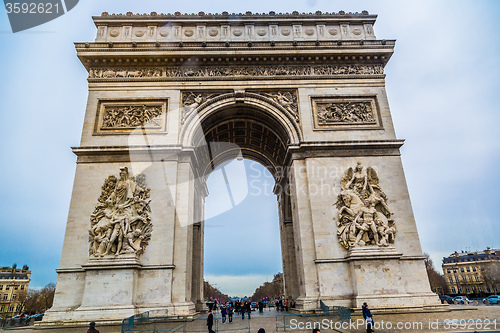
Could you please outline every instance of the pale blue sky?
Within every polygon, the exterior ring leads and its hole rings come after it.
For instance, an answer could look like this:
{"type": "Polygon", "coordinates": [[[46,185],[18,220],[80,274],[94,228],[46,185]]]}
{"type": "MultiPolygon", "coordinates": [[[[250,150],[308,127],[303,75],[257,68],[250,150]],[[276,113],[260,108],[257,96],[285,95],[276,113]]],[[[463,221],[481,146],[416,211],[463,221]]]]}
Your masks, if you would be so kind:
{"type": "MultiPolygon", "coordinates": [[[[87,96],[87,73],[77,58],[73,42],[92,41],[96,35],[91,16],[103,12],[222,12],[270,12],[359,11],[366,10],[378,16],[374,31],[379,39],[397,39],[395,53],[386,67],[388,97],[398,138],[407,139],[401,153],[423,250],[430,253],[438,265],[443,256],[462,249],[482,250],[487,246],[500,247],[497,209],[498,205],[500,141],[498,100],[500,69],[498,58],[500,51],[500,37],[497,31],[500,1],[427,0],[423,1],[335,1],[327,0],[281,1],[189,1],[181,2],[105,0],[80,0],[79,4],[67,14],[42,26],[16,34],[11,33],[5,10],[0,10],[0,77],[2,81],[0,92],[0,152],[3,156],[0,171],[0,222],[2,239],[0,255],[0,265],[28,264],[33,271],[31,286],[42,286],[57,279],[55,271],[59,263],[75,168],[75,158],[69,147],[79,145],[87,96]]],[[[263,263],[262,256],[242,255],[236,259],[238,264],[246,261],[245,267],[255,267],[255,271],[244,271],[260,278],[276,273],[277,251],[269,265],[263,263]]],[[[217,277],[222,281],[236,273],[207,260],[205,267],[208,276],[217,277]]],[[[243,211],[229,211],[220,217],[233,220],[247,209],[254,210],[256,203],[244,201],[238,206],[243,211]]],[[[275,196],[260,199],[263,203],[276,204],[275,196]]],[[[266,207],[270,212],[261,220],[272,219],[273,207],[266,207]]],[[[220,228],[207,228],[207,235],[220,228]]],[[[214,248],[226,238],[221,238],[214,243],[214,248]]],[[[220,224],[212,218],[207,224],[220,224]]],[[[268,228],[277,230],[277,222],[268,228]]],[[[217,283],[224,291],[231,291],[217,283]]]]}

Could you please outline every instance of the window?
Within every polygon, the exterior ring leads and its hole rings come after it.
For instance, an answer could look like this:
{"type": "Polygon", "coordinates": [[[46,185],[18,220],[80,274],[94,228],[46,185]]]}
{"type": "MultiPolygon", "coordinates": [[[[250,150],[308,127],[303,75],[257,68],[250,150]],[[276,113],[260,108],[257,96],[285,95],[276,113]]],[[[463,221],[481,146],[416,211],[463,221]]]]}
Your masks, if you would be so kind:
{"type": "Polygon", "coordinates": [[[462,267],[460,268],[461,272],[464,272],[464,268],[462,267]]]}
{"type": "Polygon", "coordinates": [[[474,281],[472,276],[470,276],[470,281],[473,282],[474,281]]]}
{"type": "Polygon", "coordinates": [[[472,268],[473,272],[476,272],[476,267],[473,266],[472,268]]]}
{"type": "Polygon", "coordinates": [[[458,287],[458,293],[462,293],[462,291],[461,287],[458,287]]]}
{"type": "Polygon", "coordinates": [[[475,280],[476,282],[480,282],[479,278],[477,277],[479,276],[475,276],[475,280]]]}
{"type": "Polygon", "coordinates": [[[455,287],[452,287],[451,290],[452,294],[455,294],[456,292],[456,291],[455,287]]]}
{"type": "Polygon", "coordinates": [[[0,290],[3,290],[3,285],[0,285],[0,290]]]}
{"type": "Polygon", "coordinates": [[[470,267],[466,267],[467,272],[470,272],[470,267]]]}
{"type": "Polygon", "coordinates": [[[10,288],[10,286],[8,285],[6,285],[6,290],[9,290],[10,288]]]}
{"type": "Polygon", "coordinates": [[[447,273],[451,273],[450,269],[447,269],[447,273]]]}
{"type": "Polygon", "coordinates": [[[467,282],[467,279],[464,275],[463,277],[463,281],[466,282],[467,282]]]}
{"type": "Polygon", "coordinates": [[[16,312],[20,312],[21,308],[21,306],[19,305],[17,305],[16,310],[16,312]]]}
{"type": "Polygon", "coordinates": [[[482,266],[481,269],[481,271],[484,271],[484,266],[482,266]]]}
{"type": "Polygon", "coordinates": [[[471,287],[472,293],[475,293],[475,287],[473,286],[471,287]]]}
{"type": "Polygon", "coordinates": [[[458,284],[459,281],[459,277],[457,276],[455,276],[455,280],[458,284]]]}
{"type": "Polygon", "coordinates": [[[12,300],[15,300],[17,296],[18,295],[14,294],[12,296],[12,300]]]}
{"type": "Polygon", "coordinates": [[[482,292],[482,290],[481,286],[479,286],[477,287],[478,291],[478,292],[482,292]]]}
{"type": "Polygon", "coordinates": [[[466,288],[466,293],[469,294],[470,292],[469,288],[467,286],[466,288]]]}
{"type": "Polygon", "coordinates": [[[15,286],[14,289],[17,290],[18,290],[18,286],[15,286]]]}
{"type": "Polygon", "coordinates": [[[457,268],[453,269],[453,273],[457,273],[457,269],[455,269],[457,268]]]}
{"type": "Polygon", "coordinates": [[[453,283],[453,279],[454,278],[450,277],[449,278],[450,283],[453,283]]]}
{"type": "Polygon", "coordinates": [[[10,306],[9,308],[9,312],[13,312],[14,306],[10,306]]]}
{"type": "Polygon", "coordinates": [[[22,285],[21,286],[21,290],[24,290],[24,287],[26,286],[22,285]]]}
{"type": "Polygon", "coordinates": [[[3,300],[8,300],[8,294],[4,294],[3,300]]]}

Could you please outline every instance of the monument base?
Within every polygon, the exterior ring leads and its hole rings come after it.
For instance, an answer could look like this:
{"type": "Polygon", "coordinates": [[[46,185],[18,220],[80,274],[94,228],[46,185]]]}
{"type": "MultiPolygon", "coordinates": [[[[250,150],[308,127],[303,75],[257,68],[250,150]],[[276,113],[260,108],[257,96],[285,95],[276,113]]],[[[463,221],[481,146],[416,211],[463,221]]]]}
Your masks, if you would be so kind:
{"type": "MultiPolygon", "coordinates": [[[[423,258],[411,258],[412,263],[406,263],[407,259],[403,258],[402,254],[397,252],[394,246],[381,247],[377,246],[361,246],[350,249],[346,257],[349,264],[349,269],[351,274],[354,293],[351,308],[360,308],[365,302],[373,309],[377,308],[390,310],[395,308],[399,309],[406,308],[410,309],[441,308],[441,303],[437,295],[431,292],[424,293],[420,290],[430,290],[428,283],[428,278],[426,274],[414,275],[405,274],[407,265],[423,265],[423,258]]],[[[417,270],[423,272],[426,270],[417,270]]]]}
{"type": "MultiPolygon", "coordinates": [[[[117,257],[106,257],[98,259],[90,258],[88,263],[82,266],[81,272],[59,272],[60,278],[64,275],[69,275],[64,280],[79,279],[84,279],[84,286],[81,292],[81,304],[76,307],[71,307],[55,304],[53,308],[49,309],[38,326],[87,325],[91,321],[102,324],[119,324],[124,319],[136,315],[147,312],[149,317],[187,317],[192,316],[196,313],[195,304],[191,302],[183,302],[173,303],[169,301],[161,302],[155,301],[144,302],[144,297],[138,294],[142,291],[145,295],[144,288],[139,281],[138,276],[146,274],[142,266],[134,255],[125,255],[117,257]]],[[[170,282],[167,274],[163,276],[156,275],[158,281],[149,283],[149,287],[157,289],[158,285],[163,283],[169,286],[170,282]]]]}

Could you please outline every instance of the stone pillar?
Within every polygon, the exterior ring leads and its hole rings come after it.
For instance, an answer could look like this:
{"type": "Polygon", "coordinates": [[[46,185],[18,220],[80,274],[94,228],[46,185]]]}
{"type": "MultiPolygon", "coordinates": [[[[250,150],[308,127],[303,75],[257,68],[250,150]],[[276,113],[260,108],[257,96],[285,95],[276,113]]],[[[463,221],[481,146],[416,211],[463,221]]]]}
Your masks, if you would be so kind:
{"type": "Polygon", "coordinates": [[[299,296],[297,300],[297,308],[305,310],[310,310],[318,308],[319,295],[317,270],[315,262],[315,252],[313,226],[310,203],[310,197],[308,191],[308,186],[306,165],[304,160],[293,160],[289,177],[290,183],[290,189],[291,207],[293,219],[294,244],[295,244],[298,283],[299,291],[299,296]]]}
{"type": "Polygon", "coordinates": [[[192,285],[193,236],[194,202],[195,197],[194,180],[193,172],[191,163],[187,162],[179,162],[177,168],[177,174],[176,209],[174,245],[174,262],[175,268],[173,272],[172,293],[172,303],[174,303],[176,315],[185,315],[194,313],[194,305],[191,299],[192,295],[191,291],[192,285]]]}

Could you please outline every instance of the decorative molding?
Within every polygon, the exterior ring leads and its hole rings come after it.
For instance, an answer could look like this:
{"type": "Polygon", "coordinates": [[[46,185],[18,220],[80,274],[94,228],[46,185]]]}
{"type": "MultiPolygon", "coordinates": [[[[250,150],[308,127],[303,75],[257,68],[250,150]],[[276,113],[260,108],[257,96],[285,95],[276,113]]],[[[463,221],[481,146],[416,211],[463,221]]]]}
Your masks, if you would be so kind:
{"type": "Polygon", "coordinates": [[[115,13],[110,14],[107,12],[102,12],[101,16],[95,17],[100,19],[109,18],[125,19],[152,18],[197,18],[201,19],[222,18],[256,18],[265,17],[272,18],[276,17],[281,18],[322,18],[333,17],[337,18],[354,17],[359,17],[376,16],[374,15],[370,15],[368,11],[356,12],[346,12],[342,10],[336,13],[334,12],[325,12],[317,11],[314,13],[299,13],[297,10],[290,13],[278,13],[271,11],[268,13],[253,13],[249,11],[245,13],[231,13],[227,12],[217,13],[208,13],[200,12],[197,14],[192,13],[192,14],[176,12],[167,14],[154,12],[141,14],[139,13],[135,14],[131,12],[115,14],[115,13]]]}
{"type": "Polygon", "coordinates": [[[378,64],[368,65],[326,65],[283,65],[241,66],[198,66],[194,67],[186,66],[180,66],[156,67],[148,69],[125,69],[103,68],[91,68],[89,71],[89,79],[128,79],[161,77],[172,78],[187,78],[194,77],[198,78],[221,77],[237,77],[260,76],[266,77],[273,76],[316,76],[371,75],[379,75],[384,74],[383,66],[378,64]]]}
{"type": "Polygon", "coordinates": [[[341,191],[338,195],[337,200],[334,204],[338,208],[337,233],[338,240],[344,248],[351,250],[370,245],[381,247],[388,247],[394,243],[396,232],[396,228],[394,221],[391,217],[393,214],[390,210],[387,204],[388,198],[379,185],[379,179],[377,173],[373,167],[364,167],[358,162],[357,166],[346,170],[341,180],[341,191]]]}
{"type": "Polygon", "coordinates": [[[119,256],[129,261],[137,257],[143,253],[151,238],[152,228],[150,202],[150,190],[147,186],[145,175],[141,173],[134,177],[130,175],[127,167],[121,167],[119,179],[114,175],[110,175],[103,184],[100,196],[93,212],[90,217],[89,242],[89,255],[91,260],[109,260],[119,256]]]}
{"type": "Polygon", "coordinates": [[[334,130],[373,129],[383,129],[378,104],[375,96],[363,96],[359,97],[351,96],[333,96],[331,97],[311,97],[314,122],[314,129],[327,130],[334,130]]]}
{"type": "Polygon", "coordinates": [[[165,133],[166,131],[167,100],[151,99],[139,99],[137,100],[99,100],[94,130],[94,135],[119,134],[131,134],[135,129],[146,130],[150,133],[158,132],[165,133]]]}

